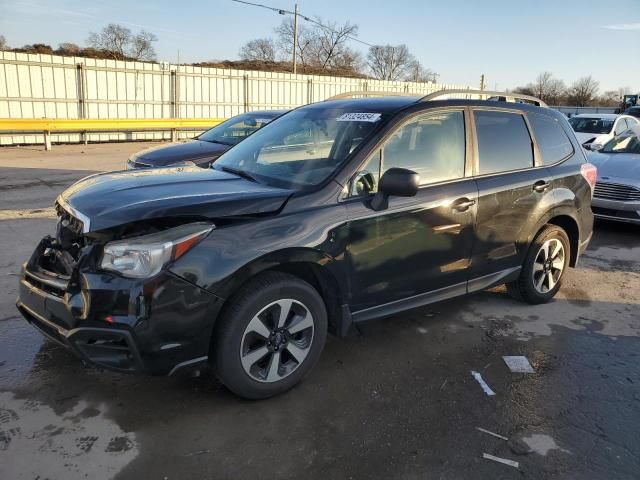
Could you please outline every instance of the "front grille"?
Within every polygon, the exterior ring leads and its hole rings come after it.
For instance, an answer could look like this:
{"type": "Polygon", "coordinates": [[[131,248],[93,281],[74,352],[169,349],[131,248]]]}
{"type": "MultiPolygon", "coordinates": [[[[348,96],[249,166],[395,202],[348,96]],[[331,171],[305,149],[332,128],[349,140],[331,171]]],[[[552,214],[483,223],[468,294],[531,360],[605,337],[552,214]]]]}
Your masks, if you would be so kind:
{"type": "Polygon", "coordinates": [[[600,215],[620,218],[627,219],[636,220],[640,220],[640,215],[635,211],[624,211],[592,206],[592,210],[595,215],[600,215]]]}
{"type": "Polygon", "coordinates": [[[640,189],[631,186],[619,184],[611,183],[597,182],[595,186],[594,197],[610,200],[629,202],[632,201],[640,201],[640,189]]]}
{"type": "Polygon", "coordinates": [[[60,275],[52,275],[52,273],[43,270],[36,272],[32,272],[26,269],[25,274],[25,281],[36,288],[59,298],[63,298],[66,292],[69,281],[69,277],[65,277],[60,275]]]}

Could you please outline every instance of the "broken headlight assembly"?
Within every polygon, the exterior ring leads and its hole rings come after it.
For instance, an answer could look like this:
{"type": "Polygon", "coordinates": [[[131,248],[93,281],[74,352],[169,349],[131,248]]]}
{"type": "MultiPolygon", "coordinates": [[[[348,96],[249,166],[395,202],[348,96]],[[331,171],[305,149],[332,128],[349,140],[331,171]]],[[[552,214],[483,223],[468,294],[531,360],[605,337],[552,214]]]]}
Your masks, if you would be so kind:
{"type": "Polygon", "coordinates": [[[209,234],[216,227],[210,223],[199,222],[184,225],[155,233],[107,243],[104,248],[100,266],[103,269],[117,272],[126,277],[135,278],[147,278],[158,274],[165,266],[181,257],[209,234]]]}

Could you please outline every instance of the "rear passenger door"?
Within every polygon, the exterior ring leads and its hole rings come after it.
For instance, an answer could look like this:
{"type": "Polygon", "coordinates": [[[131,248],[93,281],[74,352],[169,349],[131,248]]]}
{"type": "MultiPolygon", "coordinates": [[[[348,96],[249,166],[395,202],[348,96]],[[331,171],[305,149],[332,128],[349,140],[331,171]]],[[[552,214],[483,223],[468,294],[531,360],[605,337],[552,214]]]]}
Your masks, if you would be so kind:
{"type": "Polygon", "coordinates": [[[480,289],[516,272],[523,262],[528,247],[527,239],[540,214],[553,204],[550,172],[541,164],[540,155],[530,133],[530,127],[527,119],[520,110],[474,108],[472,114],[476,143],[475,171],[479,194],[469,291],[480,289]]]}

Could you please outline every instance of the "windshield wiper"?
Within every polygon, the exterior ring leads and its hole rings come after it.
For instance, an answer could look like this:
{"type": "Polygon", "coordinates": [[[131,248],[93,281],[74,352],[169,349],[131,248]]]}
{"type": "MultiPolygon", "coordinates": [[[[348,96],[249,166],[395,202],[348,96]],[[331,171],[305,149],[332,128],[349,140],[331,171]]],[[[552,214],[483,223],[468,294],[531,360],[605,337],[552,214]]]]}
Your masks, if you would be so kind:
{"type": "Polygon", "coordinates": [[[220,141],[218,140],[206,140],[201,138],[197,138],[198,140],[203,141],[210,143],[215,143],[227,146],[234,146],[235,144],[227,142],[220,141]]]}
{"type": "Polygon", "coordinates": [[[225,172],[233,174],[250,181],[257,183],[259,183],[252,175],[247,172],[243,170],[225,166],[220,166],[219,169],[225,172]]]}

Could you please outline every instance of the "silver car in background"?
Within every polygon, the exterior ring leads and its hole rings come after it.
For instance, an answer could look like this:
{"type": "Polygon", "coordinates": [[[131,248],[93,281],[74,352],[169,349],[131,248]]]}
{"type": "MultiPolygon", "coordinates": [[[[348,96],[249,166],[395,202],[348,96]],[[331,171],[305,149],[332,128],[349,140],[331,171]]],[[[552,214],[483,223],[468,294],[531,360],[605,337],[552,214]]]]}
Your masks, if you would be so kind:
{"type": "Polygon", "coordinates": [[[589,161],[597,167],[597,177],[592,204],[592,209],[595,217],[616,221],[640,224],[640,125],[626,131],[610,140],[598,152],[590,152],[589,161]]]}

